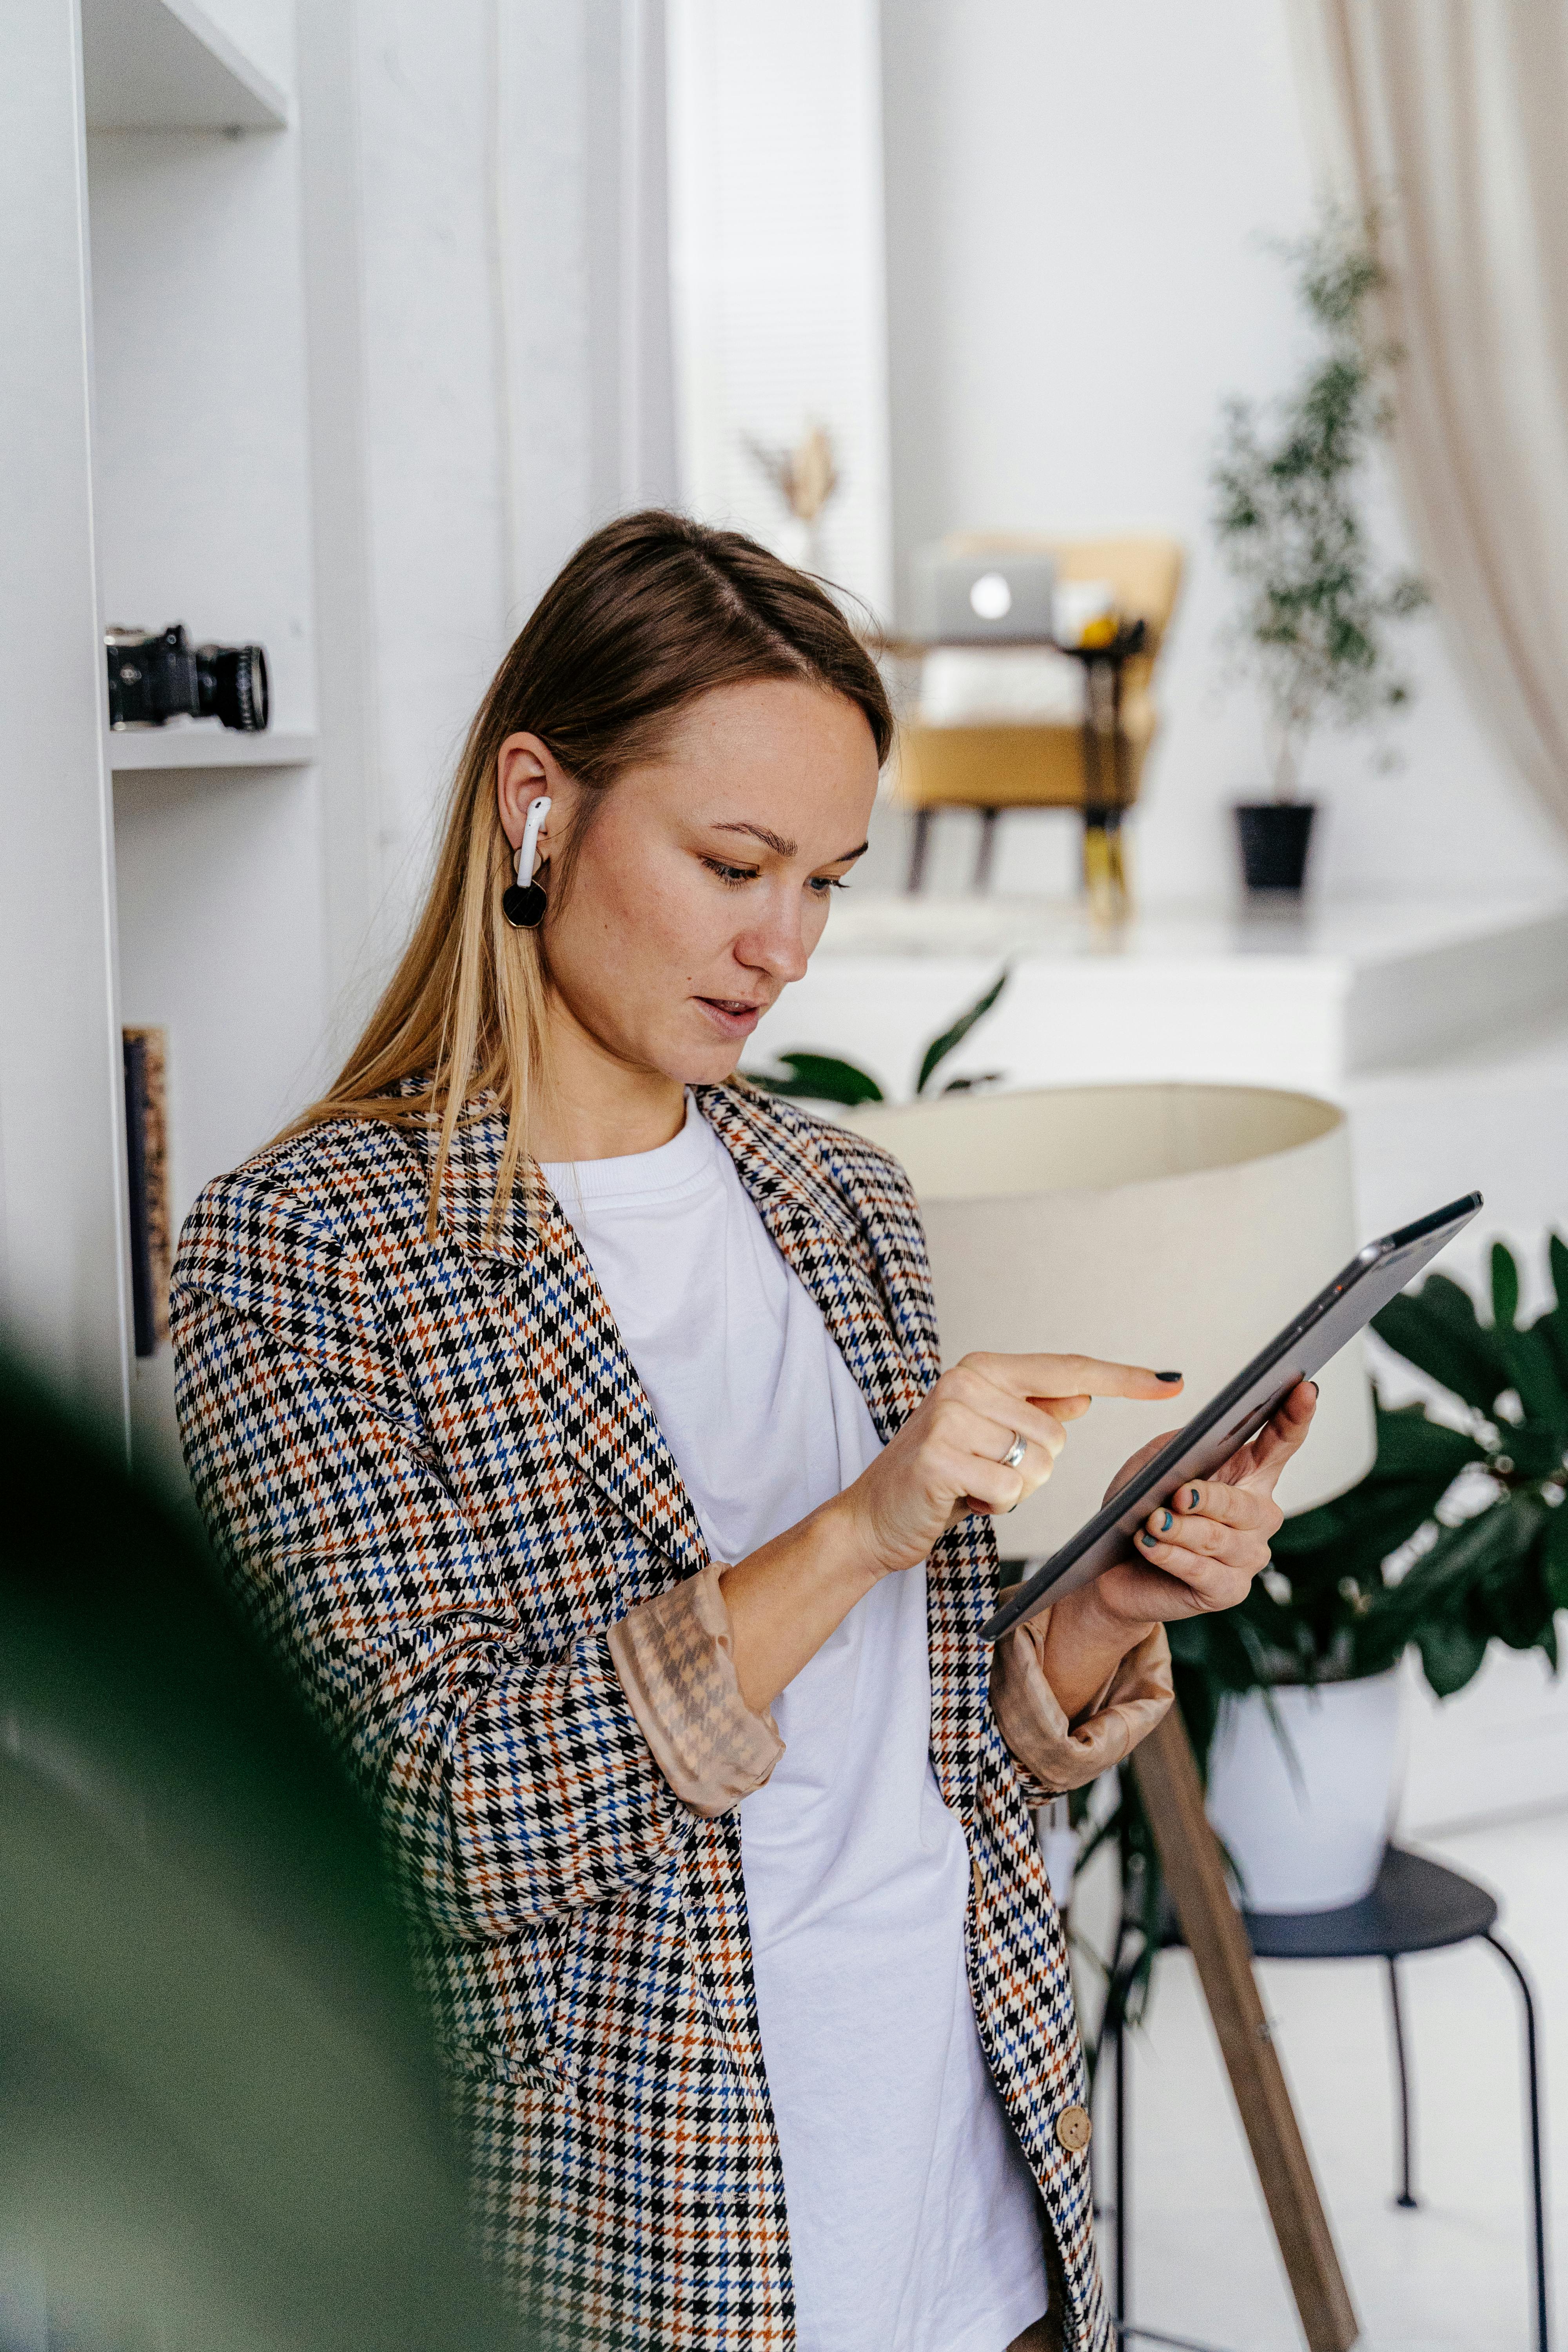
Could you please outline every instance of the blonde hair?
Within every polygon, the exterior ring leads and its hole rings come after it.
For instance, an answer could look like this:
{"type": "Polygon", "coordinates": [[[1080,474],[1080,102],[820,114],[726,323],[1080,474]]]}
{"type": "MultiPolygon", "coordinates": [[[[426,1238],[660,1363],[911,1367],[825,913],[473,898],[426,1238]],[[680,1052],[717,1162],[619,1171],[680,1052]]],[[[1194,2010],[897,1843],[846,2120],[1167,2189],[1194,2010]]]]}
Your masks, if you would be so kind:
{"type": "Polygon", "coordinates": [[[489,1224],[505,1216],[527,1152],[527,1110],[544,1063],[549,930],[565,900],[581,843],[600,798],[629,766],[658,755],[679,709],[706,691],[750,679],[802,677],[846,696],[864,711],[881,762],[892,746],[893,719],[876,664],[823,588],[740,533],[712,530],[671,513],[649,509],[616,520],[585,541],[551,585],[500,665],[469,730],[453,783],[430,890],[393,978],[335,1082],[285,1133],[293,1136],[331,1119],[377,1119],[405,1129],[437,1129],[426,1228],[436,1237],[440,1188],[458,1125],[483,1097],[500,1099],[509,1121],[489,1224]],[[508,736],[533,732],[584,792],[572,831],[552,860],[548,914],[540,930],[513,929],[500,910],[514,866],[497,805],[498,755],[508,736]]]}

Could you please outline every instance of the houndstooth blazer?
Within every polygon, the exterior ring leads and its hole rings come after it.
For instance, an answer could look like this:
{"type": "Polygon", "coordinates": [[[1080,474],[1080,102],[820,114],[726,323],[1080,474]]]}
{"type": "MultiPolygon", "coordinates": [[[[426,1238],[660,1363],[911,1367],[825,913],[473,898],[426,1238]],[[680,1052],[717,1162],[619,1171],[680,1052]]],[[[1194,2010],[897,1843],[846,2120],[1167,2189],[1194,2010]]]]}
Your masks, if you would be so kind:
{"type": "MultiPolygon", "coordinates": [[[[172,1290],[179,1406],[188,1469],[220,1554],[251,1611],[289,1658],[385,1814],[405,1871],[418,1949],[470,2151],[480,2244],[549,2340],[710,2352],[784,2352],[795,2340],[784,2183],[757,2024],[736,1812],[699,1819],[662,1780],[611,1662],[605,1633],[628,1611],[709,1563],[690,1502],[574,1233],[551,1200],[519,1196],[498,1234],[486,1234],[505,1127],[498,1110],[461,1129],[443,1190],[438,1239],[426,1237],[429,1142],[376,1122],[326,1125],[273,1148],[203,1192],[184,1230],[172,1290]]],[[[1088,2157],[1058,2143],[1057,2119],[1086,2095],[1063,1941],[1018,1776],[991,1714],[981,1641],[996,1562],[990,1526],[973,1520],[937,1547],[928,1575],[932,1759],[945,1801],[963,1823],[973,1866],[967,1967],[984,2053],[1045,2200],[1054,2315],[1073,2352],[1102,2352],[1110,2337],[1093,2240],[1088,2157]]],[[[923,1238],[906,1178],[885,1152],[734,1084],[697,1090],[777,1246],[816,1299],[886,1442],[941,1369],[923,1238]]]]}

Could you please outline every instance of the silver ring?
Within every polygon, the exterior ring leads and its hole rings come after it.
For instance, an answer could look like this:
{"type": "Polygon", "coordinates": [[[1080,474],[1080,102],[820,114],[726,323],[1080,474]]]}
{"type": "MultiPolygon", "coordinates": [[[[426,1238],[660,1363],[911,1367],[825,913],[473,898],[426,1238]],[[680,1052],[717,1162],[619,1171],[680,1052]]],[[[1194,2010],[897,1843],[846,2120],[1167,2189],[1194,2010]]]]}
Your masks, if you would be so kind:
{"type": "Polygon", "coordinates": [[[1010,1446],[1000,1459],[1000,1466],[1017,1468],[1023,1461],[1026,1451],[1026,1439],[1020,1434],[1015,1432],[1010,1446]]]}

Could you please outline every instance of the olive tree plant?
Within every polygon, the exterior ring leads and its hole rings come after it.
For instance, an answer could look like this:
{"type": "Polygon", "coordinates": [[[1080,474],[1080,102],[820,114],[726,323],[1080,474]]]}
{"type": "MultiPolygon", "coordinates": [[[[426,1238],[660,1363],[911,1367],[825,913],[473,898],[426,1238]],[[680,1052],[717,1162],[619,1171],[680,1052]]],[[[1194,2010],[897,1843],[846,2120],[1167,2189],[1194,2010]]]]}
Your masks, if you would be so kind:
{"type": "Polygon", "coordinates": [[[1363,524],[1363,505],[1370,446],[1393,430],[1391,383],[1398,352],[1374,337],[1368,306],[1384,280],[1373,218],[1356,221],[1328,214],[1311,236],[1282,249],[1293,266],[1297,295],[1321,347],[1299,384],[1268,413],[1248,399],[1229,400],[1212,471],[1213,524],[1221,554],[1239,590],[1239,607],[1227,635],[1235,667],[1261,687],[1267,714],[1272,789],[1277,802],[1294,800],[1306,739],[1323,719],[1349,729],[1375,723],[1408,704],[1412,690],[1388,650],[1388,628],[1429,603],[1428,590],[1415,574],[1381,564],[1363,524]]]}

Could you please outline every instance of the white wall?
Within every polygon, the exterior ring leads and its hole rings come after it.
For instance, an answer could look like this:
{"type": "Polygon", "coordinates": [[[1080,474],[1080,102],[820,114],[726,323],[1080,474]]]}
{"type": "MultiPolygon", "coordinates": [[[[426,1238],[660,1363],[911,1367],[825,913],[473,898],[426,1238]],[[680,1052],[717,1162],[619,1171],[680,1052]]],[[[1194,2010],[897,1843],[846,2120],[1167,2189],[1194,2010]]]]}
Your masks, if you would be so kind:
{"type": "Polygon", "coordinates": [[[363,448],[368,611],[363,654],[370,668],[375,766],[373,845],[391,946],[417,893],[439,796],[468,719],[507,642],[509,593],[491,170],[494,134],[491,15],[487,0],[458,0],[437,12],[408,0],[376,0],[356,9],[363,355],[363,448]]]}
{"type": "MultiPolygon", "coordinates": [[[[1088,10],[1067,0],[884,0],[882,19],[895,541],[898,557],[946,530],[966,527],[1168,529],[1185,541],[1192,569],[1159,682],[1165,723],[1135,832],[1137,885],[1146,899],[1212,895],[1229,887],[1234,864],[1226,804],[1258,794],[1263,770],[1257,706],[1248,691],[1221,693],[1215,641],[1227,595],[1206,535],[1206,466],[1224,394],[1267,394],[1287,386],[1305,352],[1280,261],[1261,240],[1300,233],[1314,203],[1282,0],[1208,0],[1194,9],[1142,0],[1088,10]]],[[[1430,619],[1405,633],[1421,699],[1397,737],[1406,765],[1392,777],[1372,773],[1359,744],[1327,734],[1312,748],[1306,784],[1328,806],[1317,880],[1331,890],[1467,896],[1568,880],[1568,847],[1500,766],[1467,710],[1430,619]]],[[[1004,830],[1004,886],[1024,887],[1060,862],[1044,850],[1048,818],[1015,820],[1004,830]]]]}
{"type": "Polygon", "coordinates": [[[564,10],[532,0],[513,0],[499,15],[496,192],[512,543],[512,603],[524,614],[587,530],[621,510],[677,501],[679,494],[670,335],[665,0],[595,0],[564,10]]]}
{"type": "Polygon", "coordinates": [[[736,526],[783,550],[786,510],[744,442],[790,447],[814,421],[825,425],[833,439],[840,480],[810,561],[885,614],[890,589],[880,99],[877,0],[795,0],[789,7],[733,6],[729,0],[673,0],[670,14],[671,240],[686,499],[705,520],[736,526]]]}
{"type": "Polygon", "coordinates": [[[662,90],[662,0],[458,0],[436,12],[409,0],[316,0],[302,19],[300,69],[323,659],[323,769],[329,780],[330,898],[337,1035],[345,1045],[402,941],[425,879],[447,782],[485,685],[539,593],[580,538],[623,505],[674,492],[667,294],[639,262],[642,242],[661,239],[662,111],[649,123],[648,91],[662,90]]]}

